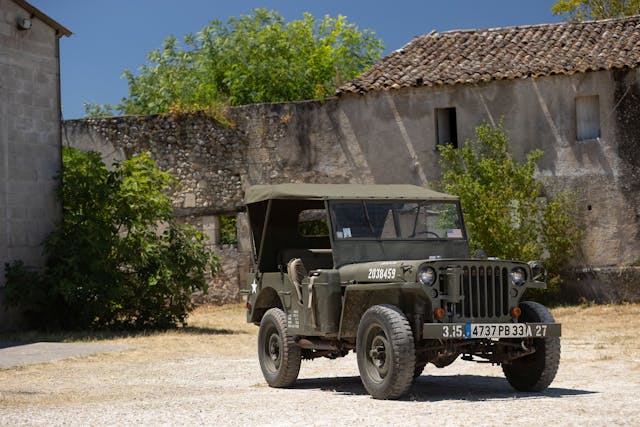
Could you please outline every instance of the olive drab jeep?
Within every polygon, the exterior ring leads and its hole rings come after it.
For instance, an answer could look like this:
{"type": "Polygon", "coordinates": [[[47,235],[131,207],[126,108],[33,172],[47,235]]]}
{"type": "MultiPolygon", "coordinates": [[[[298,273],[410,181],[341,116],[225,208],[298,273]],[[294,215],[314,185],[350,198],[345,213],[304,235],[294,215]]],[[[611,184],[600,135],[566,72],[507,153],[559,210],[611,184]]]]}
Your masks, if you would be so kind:
{"type": "Polygon", "coordinates": [[[522,301],[527,289],[545,288],[542,268],[537,264],[470,255],[467,235],[458,197],[410,185],[282,184],[249,187],[245,198],[254,248],[254,263],[247,286],[247,321],[259,325],[258,354],[261,369],[268,384],[273,387],[290,387],[296,382],[302,359],[342,357],[354,350],[363,386],[376,399],[392,399],[402,397],[429,362],[441,369],[458,359],[501,365],[507,380],[517,391],[543,391],[555,378],[560,358],[560,326],[545,307],[535,302],[522,301]]]}

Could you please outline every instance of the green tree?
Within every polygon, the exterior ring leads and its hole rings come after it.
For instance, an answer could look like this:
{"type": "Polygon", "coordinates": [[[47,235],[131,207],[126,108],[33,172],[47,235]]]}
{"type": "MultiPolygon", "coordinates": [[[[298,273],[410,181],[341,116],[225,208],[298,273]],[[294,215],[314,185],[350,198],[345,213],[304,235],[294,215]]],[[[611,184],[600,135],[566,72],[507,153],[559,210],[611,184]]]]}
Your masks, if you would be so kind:
{"type": "Polygon", "coordinates": [[[618,18],[640,14],[640,0],[559,0],[550,8],[555,15],[565,15],[569,21],[575,22],[591,20],[618,18]]]}
{"type": "Polygon", "coordinates": [[[26,272],[20,262],[8,268],[7,294],[9,302],[27,309],[27,314],[36,327],[89,328],[167,327],[184,322],[191,305],[191,293],[206,288],[205,271],[216,267],[217,259],[204,248],[204,237],[189,226],[178,224],[173,217],[171,200],[165,193],[175,180],[168,173],[160,171],[148,154],[136,156],[117,164],[109,172],[98,153],[63,148],[64,163],[60,195],[63,206],[63,222],[48,238],[45,244],[46,266],[42,276],[26,272]]]}
{"type": "Polygon", "coordinates": [[[317,18],[306,12],[302,19],[288,22],[277,12],[264,9],[255,9],[251,15],[230,18],[226,24],[216,20],[211,22],[196,34],[187,34],[182,45],[173,35],[166,39],[162,47],[147,54],[148,64],[142,66],[137,74],[127,70],[124,74],[129,86],[129,94],[116,106],[99,106],[84,104],[87,114],[100,115],[107,114],[116,110],[123,114],[152,114],[172,111],[215,110],[227,104],[236,105],[266,102],[274,102],[324,98],[333,94],[337,86],[353,78],[380,58],[383,47],[382,42],[374,37],[374,33],[368,30],[361,31],[344,16],[317,18]]]}
{"type": "Polygon", "coordinates": [[[486,123],[476,128],[474,141],[467,140],[461,148],[457,149],[450,145],[441,147],[440,163],[443,170],[443,190],[460,196],[472,249],[482,248],[490,255],[504,259],[537,260],[543,259],[553,278],[557,276],[574,252],[580,236],[576,220],[574,197],[571,193],[559,193],[544,200],[541,183],[534,178],[536,163],[543,154],[541,150],[535,150],[528,154],[523,164],[516,161],[508,150],[508,138],[501,124],[494,128],[486,123]]]}

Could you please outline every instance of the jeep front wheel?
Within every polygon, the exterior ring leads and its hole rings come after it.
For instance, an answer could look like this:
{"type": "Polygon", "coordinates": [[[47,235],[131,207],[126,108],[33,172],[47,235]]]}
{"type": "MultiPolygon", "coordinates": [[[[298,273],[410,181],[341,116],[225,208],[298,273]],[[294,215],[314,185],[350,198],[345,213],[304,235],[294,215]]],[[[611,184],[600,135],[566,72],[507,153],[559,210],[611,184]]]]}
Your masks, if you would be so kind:
{"type": "Polygon", "coordinates": [[[403,313],[393,306],[387,305],[377,305],[368,309],[363,316],[358,327],[356,346],[357,360],[362,383],[369,394],[376,399],[397,399],[408,391],[414,379],[415,357],[415,352],[413,336],[409,323],[403,313]]]}
{"type": "Polygon", "coordinates": [[[300,369],[301,361],[301,349],[294,343],[294,338],[287,333],[287,329],[286,314],[280,309],[274,308],[267,311],[264,315],[261,321],[258,336],[258,353],[260,365],[264,377],[270,387],[282,388],[291,386],[296,380],[300,369]]]}
{"type": "MultiPolygon", "coordinates": [[[[560,359],[560,338],[556,337],[549,338],[534,338],[531,344],[536,351],[532,354],[504,363],[502,367],[507,380],[516,390],[526,392],[538,392],[547,388],[553,380],[557,372],[560,359]]],[[[555,323],[553,316],[545,306],[535,302],[527,301],[519,303],[522,311],[519,321],[529,323],[555,323]]]]}

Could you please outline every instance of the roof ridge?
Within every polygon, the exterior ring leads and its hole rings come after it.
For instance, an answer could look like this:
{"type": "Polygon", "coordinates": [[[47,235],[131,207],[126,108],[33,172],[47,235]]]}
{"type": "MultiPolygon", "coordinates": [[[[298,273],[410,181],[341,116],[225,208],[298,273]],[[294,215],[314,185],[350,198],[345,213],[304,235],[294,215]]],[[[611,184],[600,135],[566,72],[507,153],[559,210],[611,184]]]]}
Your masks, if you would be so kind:
{"type": "Polygon", "coordinates": [[[640,14],[638,15],[634,15],[627,17],[602,19],[600,20],[596,20],[573,22],[560,22],[550,23],[528,24],[509,26],[468,29],[457,29],[447,30],[440,32],[433,30],[430,33],[422,36],[428,36],[435,32],[437,34],[461,33],[496,32],[504,30],[522,29],[551,27],[580,26],[591,25],[601,23],[606,23],[610,22],[640,20],[640,14]]]}

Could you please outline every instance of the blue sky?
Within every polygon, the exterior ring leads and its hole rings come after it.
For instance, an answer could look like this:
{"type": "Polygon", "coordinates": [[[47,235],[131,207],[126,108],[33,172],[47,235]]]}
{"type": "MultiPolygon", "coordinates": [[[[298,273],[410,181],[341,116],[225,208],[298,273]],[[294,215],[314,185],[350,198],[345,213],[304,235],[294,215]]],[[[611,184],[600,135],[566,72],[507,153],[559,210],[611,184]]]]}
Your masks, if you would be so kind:
{"type": "Polygon", "coordinates": [[[371,29],[384,41],[386,53],[401,47],[414,37],[434,30],[441,31],[457,29],[487,28],[557,22],[563,21],[549,10],[556,0],[447,0],[443,1],[417,0],[391,0],[387,1],[357,0],[29,0],[32,4],[73,32],[72,37],[61,39],[61,73],[63,117],[69,119],[84,116],[83,102],[116,104],[128,93],[126,82],[120,77],[125,69],[136,70],[145,62],[145,54],[159,46],[166,37],[172,34],[179,38],[190,32],[197,32],[211,20],[216,19],[226,22],[228,17],[250,13],[252,9],[260,7],[277,10],[288,20],[299,19],[306,10],[317,16],[342,14],[362,29],[371,29]]]}

